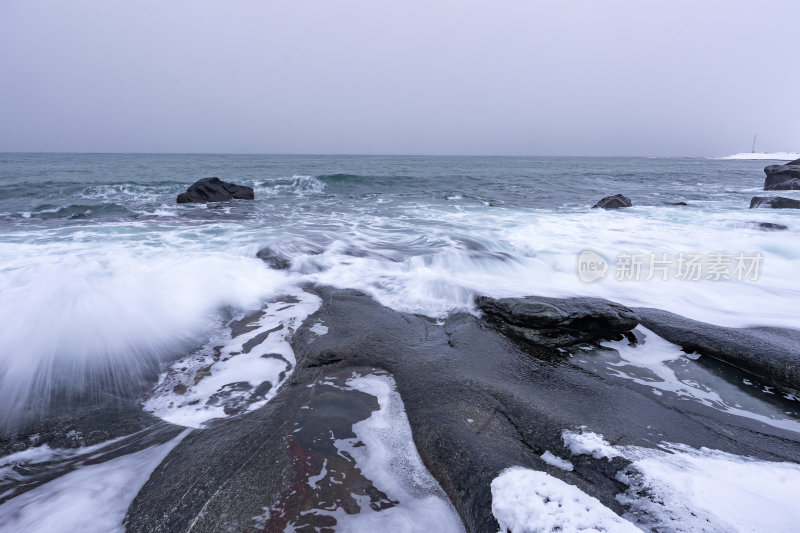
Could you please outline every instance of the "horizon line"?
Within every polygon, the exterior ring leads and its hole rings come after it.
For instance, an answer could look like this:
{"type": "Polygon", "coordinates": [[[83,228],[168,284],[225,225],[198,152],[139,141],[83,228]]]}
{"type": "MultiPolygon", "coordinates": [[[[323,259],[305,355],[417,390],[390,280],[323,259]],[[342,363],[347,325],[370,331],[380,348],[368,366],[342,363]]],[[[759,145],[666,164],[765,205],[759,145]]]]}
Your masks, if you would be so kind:
{"type": "MultiPolygon", "coordinates": [[[[159,151],[155,152],[139,151],[74,151],[0,150],[0,154],[47,155],[51,154],[66,155],[213,155],[236,156],[282,156],[340,157],[479,157],[557,158],[562,157],[587,158],[621,158],[676,159],[680,158],[693,159],[711,159],[751,152],[741,152],[724,156],[694,155],[629,155],[547,154],[490,154],[406,153],[360,153],[326,152],[313,153],[309,152],[182,152],[159,151]]],[[[790,152],[765,152],[769,153],[792,153],[790,152]]]]}

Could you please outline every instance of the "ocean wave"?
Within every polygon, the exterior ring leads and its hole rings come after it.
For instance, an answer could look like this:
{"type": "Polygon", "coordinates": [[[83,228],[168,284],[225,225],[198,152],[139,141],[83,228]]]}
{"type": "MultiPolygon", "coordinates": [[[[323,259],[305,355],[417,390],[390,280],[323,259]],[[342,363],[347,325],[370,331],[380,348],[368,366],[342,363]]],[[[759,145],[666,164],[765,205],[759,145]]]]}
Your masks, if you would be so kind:
{"type": "Polygon", "coordinates": [[[123,206],[115,203],[104,203],[91,205],[73,204],[65,206],[57,206],[50,204],[39,205],[30,211],[21,212],[17,215],[23,218],[50,219],[68,219],[72,220],[83,219],[91,219],[105,217],[136,217],[137,215],[123,206]]]}
{"type": "Polygon", "coordinates": [[[295,195],[299,196],[319,194],[325,192],[326,184],[322,181],[314,176],[306,175],[294,175],[296,176],[264,180],[255,182],[254,187],[256,194],[265,194],[269,196],[290,195],[295,195]]]}
{"type": "Polygon", "coordinates": [[[138,203],[155,202],[166,196],[174,196],[186,189],[186,184],[178,182],[165,182],[157,184],[139,184],[130,182],[94,185],[82,187],[74,196],[81,198],[96,200],[114,200],[133,201],[138,203]]]}
{"type": "Polygon", "coordinates": [[[88,242],[80,245],[66,242],[59,244],[6,244],[0,254],[0,264],[4,265],[0,279],[0,345],[0,402],[4,406],[0,424],[12,422],[7,418],[26,411],[46,408],[54,398],[69,399],[80,395],[119,394],[134,390],[156,371],[162,361],[173,359],[202,342],[219,320],[217,313],[222,308],[243,309],[259,308],[261,300],[285,285],[285,275],[266,269],[258,259],[143,245],[88,242]]]}

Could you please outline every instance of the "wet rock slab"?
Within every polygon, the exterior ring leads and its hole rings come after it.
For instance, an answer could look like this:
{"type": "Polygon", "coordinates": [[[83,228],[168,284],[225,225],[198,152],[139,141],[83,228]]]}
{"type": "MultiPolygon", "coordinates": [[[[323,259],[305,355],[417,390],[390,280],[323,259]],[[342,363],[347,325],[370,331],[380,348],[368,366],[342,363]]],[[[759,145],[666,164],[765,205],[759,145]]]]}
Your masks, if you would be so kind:
{"type": "Polygon", "coordinates": [[[617,338],[635,328],[638,324],[639,320],[635,312],[621,304],[598,298],[579,297],[575,298],[552,298],[533,296],[522,298],[494,298],[479,296],[476,300],[476,305],[490,320],[504,331],[534,344],[551,347],[564,347],[583,342],[617,338]]]}
{"type": "MultiPolygon", "coordinates": [[[[562,431],[587,425],[614,444],[648,446],[661,440],[774,460],[796,460],[800,455],[800,445],[785,432],[738,425],[739,419],[704,406],[646,394],[575,365],[567,357],[553,363],[554,348],[527,344],[526,348],[473,315],[453,314],[442,324],[424,317],[395,312],[354,291],[319,289],[323,304],[294,335],[292,342],[298,362],[292,378],[266,406],[187,436],[158,467],[129,510],[128,531],[212,531],[249,529],[279,531],[307,516],[303,531],[327,531],[334,528],[330,513],[319,512],[321,501],[344,511],[352,503],[334,482],[317,483],[321,465],[332,456],[331,439],[350,436],[353,422],[368,416],[376,404],[367,396],[342,392],[339,380],[365,370],[386,372],[395,379],[421,459],[455,506],[468,532],[498,531],[491,509],[490,483],[505,467],[521,466],[548,473],[584,491],[618,513],[624,511],[616,496],[627,488],[616,475],[629,464],[624,458],[600,459],[584,455],[573,457],[574,471],[564,471],[541,459],[545,451],[565,458],[571,454],[562,441],[562,431]],[[320,336],[311,327],[322,321],[329,332],[320,336]]],[[[363,512],[387,512],[400,499],[353,472],[349,490],[363,512]]],[[[332,463],[337,472],[350,472],[346,456],[332,463]]]]}
{"type": "Polygon", "coordinates": [[[641,318],[642,325],[668,341],[681,347],[689,353],[698,353],[710,356],[749,372],[765,383],[795,393],[800,391],[800,330],[772,327],[746,328],[730,328],[712,325],[690,319],[665,311],[647,308],[634,309],[641,318]]]}

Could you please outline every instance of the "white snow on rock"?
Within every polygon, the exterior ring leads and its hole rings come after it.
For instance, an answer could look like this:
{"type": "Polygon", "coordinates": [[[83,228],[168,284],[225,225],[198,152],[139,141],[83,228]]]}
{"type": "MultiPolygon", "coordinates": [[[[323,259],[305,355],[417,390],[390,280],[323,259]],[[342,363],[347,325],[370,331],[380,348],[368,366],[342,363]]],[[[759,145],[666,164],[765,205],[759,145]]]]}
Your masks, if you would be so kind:
{"type": "Polygon", "coordinates": [[[604,532],[630,533],[639,531],[634,525],[617,515],[596,499],[588,495],[576,487],[546,473],[518,467],[513,467],[503,471],[491,484],[492,502],[492,511],[499,525],[501,533],[546,533],[554,531],[595,533],[604,532]]]}
{"type": "Polygon", "coordinates": [[[581,431],[576,431],[564,430],[562,433],[562,438],[565,446],[570,450],[573,455],[590,455],[597,459],[605,458],[609,459],[622,455],[604,439],[601,435],[591,432],[586,432],[582,426],[581,431]]]}
{"type": "Polygon", "coordinates": [[[555,455],[549,451],[545,451],[540,457],[546,463],[566,471],[572,471],[574,467],[571,462],[563,459],[555,455]]]}

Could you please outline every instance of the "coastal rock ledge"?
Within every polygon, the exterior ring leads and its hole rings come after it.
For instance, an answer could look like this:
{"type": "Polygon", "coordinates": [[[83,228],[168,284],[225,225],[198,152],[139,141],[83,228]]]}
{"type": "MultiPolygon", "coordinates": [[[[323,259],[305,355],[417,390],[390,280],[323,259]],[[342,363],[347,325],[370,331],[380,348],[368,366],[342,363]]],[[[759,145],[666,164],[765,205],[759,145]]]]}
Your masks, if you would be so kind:
{"type": "Polygon", "coordinates": [[[764,190],[800,190],[800,159],[781,165],[771,165],[764,168],[766,176],[764,186],[764,190]]]}
{"type": "Polygon", "coordinates": [[[584,297],[566,298],[552,298],[533,296],[522,298],[507,298],[495,299],[479,295],[476,299],[476,304],[490,322],[503,332],[537,345],[554,348],[571,346],[578,343],[609,339],[618,339],[635,328],[639,322],[639,318],[635,312],[620,304],[599,298],[584,297]]]}
{"type": "Polygon", "coordinates": [[[177,196],[177,203],[200,203],[229,201],[233,199],[245,199],[250,200],[254,199],[254,191],[252,187],[225,182],[216,177],[202,178],[187,188],[186,192],[182,193],[177,196]]]}

